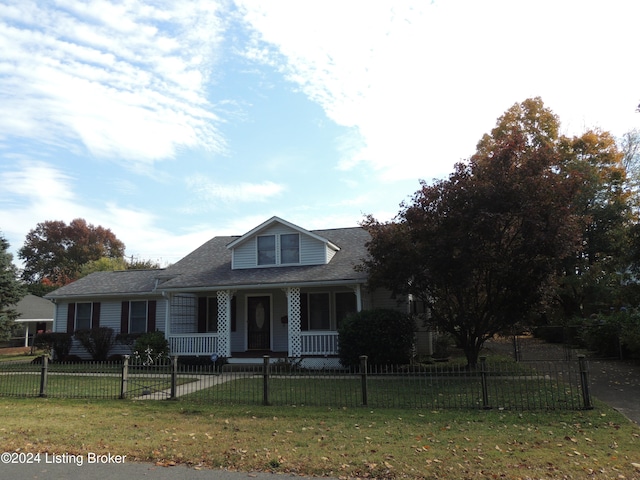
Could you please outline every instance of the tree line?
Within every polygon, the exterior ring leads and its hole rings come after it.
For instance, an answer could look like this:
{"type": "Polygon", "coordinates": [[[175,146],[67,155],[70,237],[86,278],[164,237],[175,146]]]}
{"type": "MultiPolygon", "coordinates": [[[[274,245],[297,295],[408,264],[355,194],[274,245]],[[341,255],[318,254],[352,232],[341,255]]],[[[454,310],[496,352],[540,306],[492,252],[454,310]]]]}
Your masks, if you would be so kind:
{"type": "MultiPolygon", "coordinates": [[[[560,119],[536,97],[514,105],[499,118],[494,129],[479,140],[476,152],[466,161],[458,163],[449,178],[428,183],[424,181],[410,200],[401,204],[394,221],[382,222],[369,215],[362,224],[370,233],[369,256],[360,267],[368,272],[371,286],[388,288],[395,294],[419,299],[426,307],[429,322],[452,336],[465,353],[469,365],[474,366],[485,341],[497,334],[512,333],[523,325],[549,324],[562,325],[596,317],[600,320],[623,310],[629,312],[640,304],[640,225],[639,221],[640,133],[634,130],[625,135],[619,145],[608,132],[593,130],[571,137],[560,134],[560,119]]],[[[633,338],[640,355],[640,316],[630,313],[628,323],[635,326],[624,339],[633,338]]]]}
{"type": "Polygon", "coordinates": [[[0,340],[8,340],[15,326],[14,321],[17,316],[15,305],[28,293],[40,296],[96,271],[106,271],[136,269],[158,269],[161,265],[150,260],[126,260],[125,255],[125,245],[110,229],[92,225],[80,217],[67,224],[62,221],[45,221],[40,223],[26,235],[25,242],[18,252],[18,257],[24,262],[21,272],[13,263],[13,256],[9,252],[9,244],[0,231],[0,340]]]}

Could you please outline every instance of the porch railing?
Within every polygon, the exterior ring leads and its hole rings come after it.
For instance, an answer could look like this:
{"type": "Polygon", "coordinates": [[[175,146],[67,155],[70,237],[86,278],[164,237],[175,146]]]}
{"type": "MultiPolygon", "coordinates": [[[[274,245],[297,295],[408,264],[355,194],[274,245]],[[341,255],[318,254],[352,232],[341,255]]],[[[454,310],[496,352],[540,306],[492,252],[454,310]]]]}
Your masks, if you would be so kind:
{"type": "Polygon", "coordinates": [[[338,332],[301,332],[301,351],[302,355],[334,355],[338,354],[338,332]]]}
{"type": "Polygon", "coordinates": [[[192,355],[208,355],[218,352],[218,334],[170,334],[168,339],[171,353],[173,355],[191,356],[192,355]]]}

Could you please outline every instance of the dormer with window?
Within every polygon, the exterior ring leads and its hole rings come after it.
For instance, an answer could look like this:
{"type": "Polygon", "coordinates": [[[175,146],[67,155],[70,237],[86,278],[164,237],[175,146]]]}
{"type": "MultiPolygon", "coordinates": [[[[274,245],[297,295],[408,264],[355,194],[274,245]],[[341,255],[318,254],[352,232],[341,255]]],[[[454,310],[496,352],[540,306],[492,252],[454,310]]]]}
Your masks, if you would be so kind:
{"type": "Polygon", "coordinates": [[[231,243],[227,246],[232,252],[232,269],[239,269],[277,267],[305,265],[321,265],[329,263],[339,248],[328,240],[320,236],[296,226],[277,217],[274,217],[267,221],[231,243]]]}

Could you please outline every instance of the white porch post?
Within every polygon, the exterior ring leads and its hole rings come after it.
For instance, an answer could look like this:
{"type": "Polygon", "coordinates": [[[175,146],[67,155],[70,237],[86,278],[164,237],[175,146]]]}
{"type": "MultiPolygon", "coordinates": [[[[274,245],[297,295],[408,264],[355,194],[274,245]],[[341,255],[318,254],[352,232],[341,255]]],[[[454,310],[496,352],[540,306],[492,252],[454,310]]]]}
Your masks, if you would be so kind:
{"type": "Polygon", "coordinates": [[[300,287],[289,287],[284,290],[287,296],[288,310],[288,357],[300,357],[302,352],[301,335],[301,318],[300,295],[300,287]]]}
{"type": "Polygon", "coordinates": [[[354,289],[356,297],[356,304],[357,312],[363,311],[362,310],[362,304],[361,285],[357,284],[354,289]]]}
{"type": "Polygon", "coordinates": [[[230,337],[231,333],[231,320],[232,316],[231,307],[231,300],[236,291],[226,290],[217,291],[218,311],[218,356],[225,357],[230,357],[231,355],[230,349],[231,341],[230,337]]]}
{"type": "Polygon", "coordinates": [[[29,322],[25,322],[25,340],[24,347],[28,347],[30,345],[28,344],[29,338],[29,330],[30,332],[29,322]]]}
{"type": "Polygon", "coordinates": [[[170,293],[163,293],[163,297],[165,298],[165,327],[164,332],[166,340],[169,340],[170,331],[171,309],[171,304],[174,296],[170,293]]]}

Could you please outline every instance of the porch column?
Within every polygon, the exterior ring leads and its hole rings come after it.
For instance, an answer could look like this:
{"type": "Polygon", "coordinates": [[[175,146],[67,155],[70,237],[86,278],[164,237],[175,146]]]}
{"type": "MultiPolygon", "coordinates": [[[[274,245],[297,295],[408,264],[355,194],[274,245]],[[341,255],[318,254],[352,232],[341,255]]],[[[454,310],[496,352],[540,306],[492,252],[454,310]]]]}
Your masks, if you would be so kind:
{"type": "Polygon", "coordinates": [[[357,284],[354,289],[356,297],[356,306],[357,312],[363,311],[362,310],[362,304],[361,285],[357,284]]]}
{"type": "Polygon", "coordinates": [[[300,287],[289,287],[284,290],[287,296],[288,306],[288,357],[300,357],[302,352],[301,335],[301,317],[300,294],[300,287]]]}
{"type": "Polygon", "coordinates": [[[235,291],[227,290],[217,290],[218,314],[218,348],[217,355],[223,357],[230,357],[231,355],[230,349],[231,341],[230,337],[231,333],[231,320],[232,316],[231,307],[231,301],[235,291]]]}
{"type": "MultiPolygon", "coordinates": [[[[24,322],[25,328],[25,340],[24,347],[28,347],[29,345],[29,333],[30,331],[29,322],[24,322]]],[[[35,337],[34,340],[35,342],[35,337]]]]}
{"type": "Polygon", "coordinates": [[[164,330],[165,337],[168,341],[170,334],[171,306],[173,299],[173,295],[170,293],[163,292],[163,296],[165,300],[165,321],[164,330]]]}

